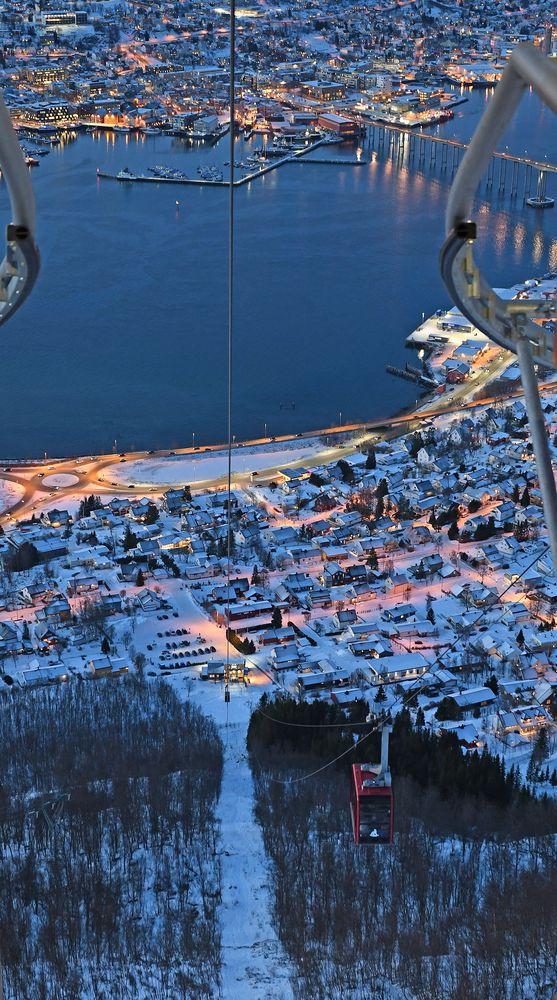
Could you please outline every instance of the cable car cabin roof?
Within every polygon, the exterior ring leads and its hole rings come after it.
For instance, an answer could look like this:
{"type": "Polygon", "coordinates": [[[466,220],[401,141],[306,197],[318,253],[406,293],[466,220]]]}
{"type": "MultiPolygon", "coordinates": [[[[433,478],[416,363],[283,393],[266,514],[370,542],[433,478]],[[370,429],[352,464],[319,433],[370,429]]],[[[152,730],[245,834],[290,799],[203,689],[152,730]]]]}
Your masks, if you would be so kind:
{"type": "Polygon", "coordinates": [[[391,779],[389,770],[379,779],[380,764],[352,764],[353,778],[357,795],[382,794],[391,794],[391,779]]]}

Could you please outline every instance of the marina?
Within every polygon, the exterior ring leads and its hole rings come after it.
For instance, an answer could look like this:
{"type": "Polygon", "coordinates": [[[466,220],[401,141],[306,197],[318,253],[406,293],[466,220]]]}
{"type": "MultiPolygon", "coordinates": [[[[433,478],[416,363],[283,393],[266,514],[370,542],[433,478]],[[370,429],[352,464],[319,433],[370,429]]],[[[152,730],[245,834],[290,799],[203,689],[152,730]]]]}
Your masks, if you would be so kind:
{"type": "MultiPolygon", "coordinates": [[[[222,170],[213,166],[196,168],[200,178],[190,178],[183,172],[166,166],[148,167],[150,174],[135,174],[126,167],[114,174],[97,168],[97,177],[101,179],[116,180],[125,183],[161,183],[200,186],[229,186],[229,181],[224,179],[222,170]]],[[[247,163],[234,164],[235,169],[248,169],[248,172],[234,181],[234,187],[239,187],[253,181],[287,163],[293,162],[333,166],[364,166],[369,162],[361,158],[324,158],[306,159],[307,154],[322,146],[326,140],[322,138],[317,141],[294,151],[289,150],[279,158],[274,158],[268,163],[263,159],[253,157],[249,158],[247,163]],[[253,164],[258,164],[256,169],[251,168],[253,164]]]]}
{"type": "MultiPolygon", "coordinates": [[[[365,132],[363,139],[371,157],[386,156],[399,166],[403,164],[409,169],[420,171],[437,168],[454,174],[466,149],[466,143],[454,137],[418,132],[415,128],[387,122],[370,121],[355,115],[355,121],[365,132]]],[[[536,210],[554,207],[555,199],[546,193],[547,179],[557,172],[557,164],[526,155],[513,154],[506,149],[494,153],[488,165],[485,176],[485,189],[503,193],[510,189],[511,198],[521,197],[526,207],[536,210]]],[[[341,141],[338,136],[323,134],[317,140],[303,145],[296,145],[292,142],[263,145],[246,158],[234,163],[235,170],[244,172],[234,180],[235,186],[242,186],[289,162],[299,162],[335,166],[365,166],[370,157],[334,157],[306,158],[308,154],[322,146],[341,141]]],[[[200,177],[195,179],[174,168],[148,169],[155,175],[150,177],[143,173],[125,169],[114,173],[98,169],[99,178],[139,183],[154,182],[178,183],[196,186],[229,186],[220,166],[197,167],[200,177]]],[[[28,161],[29,165],[36,165],[41,151],[36,149],[28,161]]]]}

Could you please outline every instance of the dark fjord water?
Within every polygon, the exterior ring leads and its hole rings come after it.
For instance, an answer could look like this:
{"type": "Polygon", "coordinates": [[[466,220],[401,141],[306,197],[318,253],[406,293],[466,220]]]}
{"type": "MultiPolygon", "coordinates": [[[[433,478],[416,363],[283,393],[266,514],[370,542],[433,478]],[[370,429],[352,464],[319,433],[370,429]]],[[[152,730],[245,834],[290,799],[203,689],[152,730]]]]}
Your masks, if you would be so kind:
{"type": "MultiPolygon", "coordinates": [[[[53,150],[33,172],[38,208],[42,271],[36,290],[21,312],[2,331],[3,374],[0,407],[0,455],[7,456],[79,454],[135,447],[150,448],[195,443],[224,440],[226,427],[226,297],[227,189],[122,184],[96,180],[96,166],[115,172],[125,166],[140,172],[157,163],[176,165],[195,177],[197,165],[228,160],[227,138],[212,150],[165,137],[81,136],[67,147],[53,150]]],[[[385,374],[385,363],[404,365],[409,356],[403,342],[423,316],[448,303],[437,265],[450,170],[392,162],[383,154],[364,167],[287,165],[237,191],[237,236],[234,431],[238,438],[303,430],[335,423],[387,415],[415,398],[414,388],[385,374]]],[[[557,267],[557,211],[537,213],[495,190],[481,195],[483,224],[480,255],[494,285],[506,285],[557,267]]],[[[557,163],[557,139],[551,116],[529,95],[503,146],[557,163]]],[[[468,139],[489,95],[476,91],[438,133],[468,139]]],[[[354,156],[354,147],[332,147],[334,155],[354,156]]],[[[1,189],[0,206],[5,212],[7,197],[1,189]]]]}

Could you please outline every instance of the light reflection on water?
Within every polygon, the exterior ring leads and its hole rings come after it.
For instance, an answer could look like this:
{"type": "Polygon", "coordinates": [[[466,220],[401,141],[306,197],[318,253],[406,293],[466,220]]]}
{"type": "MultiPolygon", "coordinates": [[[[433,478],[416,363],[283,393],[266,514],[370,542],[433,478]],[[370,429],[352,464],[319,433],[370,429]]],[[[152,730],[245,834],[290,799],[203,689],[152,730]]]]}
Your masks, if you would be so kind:
{"type": "MultiPolygon", "coordinates": [[[[95,179],[96,166],[114,173],[125,166],[142,173],[157,162],[181,167],[194,178],[199,164],[223,165],[229,157],[226,140],[216,147],[190,146],[167,137],[136,137],[103,133],[53,151],[32,174],[37,190],[43,270],[35,294],[11,323],[3,343],[4,381],[0,404],[0,453],[6,455],[108,450],[116,437],[120,448],[172,446],[195,439],[201,443],[224,439],[226,423],[226,273],[227,191],[154,185],[124,185],[95,179]]],[[[236,271],[235,434],[239,436],[300,430],[335,422],[341,409],[346,421],[385,415],[415,398],[413,387],[385,375],[386,363],[403,367],[408,357],[403,340],[426,314],[449,302],[438,273],[438,252],[443,239],[445,203],[452,174],[451,153],[448,165],[412,162],[408,150],[393,159],[363,143],[367,166],[343,168],[289,164],[237,191],[236,271]],[[283,406],[295,399],[295,411],[283,406]]],[[[498,190],[498,167],[491,192],[483,185],[478,196],[478,258],[493,286],[508,285],[557,266],[556,212],[536,213],[498,190]]],[[[527,94],[521,118],[502,143],[557,162],[557,140],[547,118],[527,94]]],[[[438,134],[466,139],[476,125],[488,94],[478,92],[438,134]]],[[[548,181],[548,193],[556,195],[554,176],[548,181]]],[[[338,152],[354,158],[354,146],[338,152]]],[[[240,140],[236,159],[243,159],[240,140]]]]}

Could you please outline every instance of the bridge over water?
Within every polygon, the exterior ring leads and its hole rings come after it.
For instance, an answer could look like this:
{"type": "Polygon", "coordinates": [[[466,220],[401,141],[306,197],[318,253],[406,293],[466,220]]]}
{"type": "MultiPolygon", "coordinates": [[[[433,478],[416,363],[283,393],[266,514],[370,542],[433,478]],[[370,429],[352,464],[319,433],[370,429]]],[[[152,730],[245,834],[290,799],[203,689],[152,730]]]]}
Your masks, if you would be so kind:
{"type": "MultiPolygon", "coordinates": [[[[396,161],[406,160],[407,167],[415,166],[419,169],[427,164],[432,167],[439,163],[442,170],[456,171],[467,144],[454,139],[417,132],[407,128],[386,123],[367,123],[368,141],[371,149],[396,161]]],[[[547,176],[557,174],[557,165],[504,151],[494,153],[490,160],[486,174],[486,188],[504,192],[509,186],[511,197],[518,197],[520,187],[524,201],[530,197],[534,184],[536,198],[545,199],[547,176]]]]}

